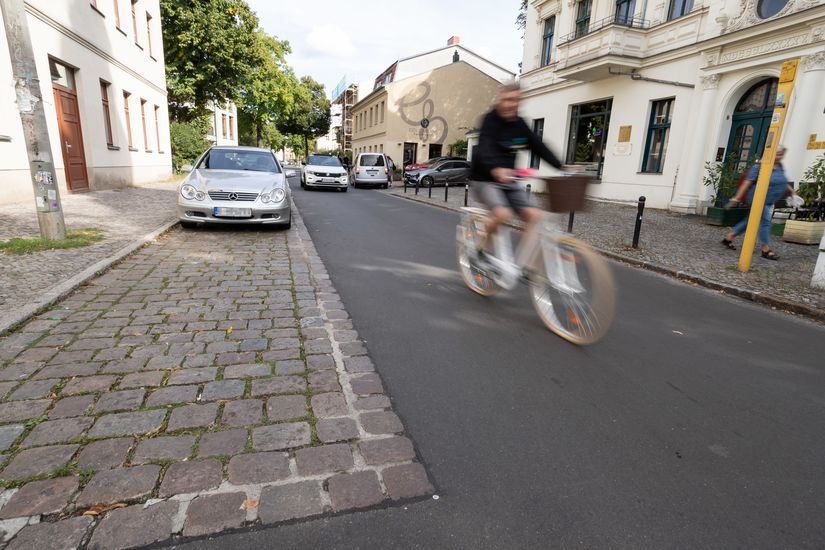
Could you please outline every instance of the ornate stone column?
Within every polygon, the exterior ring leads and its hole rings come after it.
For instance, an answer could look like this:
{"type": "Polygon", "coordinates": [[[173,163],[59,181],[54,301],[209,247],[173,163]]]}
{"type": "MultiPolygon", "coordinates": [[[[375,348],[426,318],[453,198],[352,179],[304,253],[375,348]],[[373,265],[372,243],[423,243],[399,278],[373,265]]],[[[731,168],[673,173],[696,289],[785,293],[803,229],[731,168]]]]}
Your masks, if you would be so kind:
{"type": "Polygon", "coordinates": [[[670,207],[672,210],[690,213],[695,213],[699,204],[702,193],[702,179],[704,168],[704,162],[711,159],[709,155],[710,143],[716,141],[709,139],[709,132],[716,126],[713,122],[717,118],[713,111],[721,75],[715,74],[700,77],[700,90],[694,100],[694,108],[691,108],[691,115],[692,131],[689,132],[689,140],[684,143],[680,162],[675,195],[670,207]]]}
{"type": "MultiPolygon", "coordinates": [[[[825,50],[801,58],[800,70],[792,95],[790,110],[783,135],[782,142],[788,150],[783,164],[787,175],[790,180],[798,183],[799,179],[806,169],[805,162],[807,157],[806,148],[811,133],[816,133],[818,129],[811,125],[811,121],[825,109],[825,100],[823,100],[823,90],[825,90],[825,50]]],[[[821,129],[817,141],[825,141],[825,133],[821,129]]]]}

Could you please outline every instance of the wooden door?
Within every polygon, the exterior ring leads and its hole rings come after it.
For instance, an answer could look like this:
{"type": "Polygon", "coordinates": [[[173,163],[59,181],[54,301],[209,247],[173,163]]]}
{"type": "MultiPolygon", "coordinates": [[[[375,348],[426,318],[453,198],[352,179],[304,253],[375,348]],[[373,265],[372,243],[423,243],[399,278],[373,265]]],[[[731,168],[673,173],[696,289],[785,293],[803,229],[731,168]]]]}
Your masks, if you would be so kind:
{"type": "Polygon", "coordinates": [[[68,190],[74,192],[89,191],[89,183],[85,158],[77,96],[75,92],[62,86],[53,85],[60,135],[61,147],[68,190]]]}

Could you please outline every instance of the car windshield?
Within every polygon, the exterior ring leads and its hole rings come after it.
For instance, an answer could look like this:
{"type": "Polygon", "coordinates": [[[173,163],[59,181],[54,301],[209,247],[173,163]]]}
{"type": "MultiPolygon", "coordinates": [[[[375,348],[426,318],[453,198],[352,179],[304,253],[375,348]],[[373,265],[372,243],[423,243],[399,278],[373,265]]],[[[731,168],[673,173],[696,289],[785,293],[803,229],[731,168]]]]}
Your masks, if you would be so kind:
{"type": "Polygon", "coordinates": [[[373,167],[383,167],[385,164],[383,155],[363,155],[360,157],[359,164],[360,166],[373,167]]]}
{"type": "Polygon", "coordinates": [[[320,166],[337,167],[341,167],[342,165],[340,161],[337,157],[330,156],[310,155],[307,161],[307,165],[320,166]]]}
{"type": "Polygon", "coordinates": [[[271,154],[263,151],[237,150],[224,149],[211,149],[204,157],[196,168],[211,170],[239,170],[280,173],[280,169],[278,165],[271,154]]]}

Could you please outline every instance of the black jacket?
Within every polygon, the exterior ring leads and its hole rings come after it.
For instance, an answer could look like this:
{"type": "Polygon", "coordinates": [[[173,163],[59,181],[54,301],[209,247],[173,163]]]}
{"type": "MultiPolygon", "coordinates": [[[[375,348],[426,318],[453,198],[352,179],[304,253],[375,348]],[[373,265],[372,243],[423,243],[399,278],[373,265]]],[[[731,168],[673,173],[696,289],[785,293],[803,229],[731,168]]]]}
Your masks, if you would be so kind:
{"type": "Polygon", "coordinates": [[[506,168],[513,169],[515,165],[517,152],[521,150],[529,150],[536,154],[556,168],[561,168],[562,164],[543,142],[528,126],[520,117],[512,121],[505,120],[500,117],[495,109],[485,115],[481,127],[478,145],[473,153],[471,172],[471,179],[481,181],[494,181],[491,173],[494,168],[506,168]]]}

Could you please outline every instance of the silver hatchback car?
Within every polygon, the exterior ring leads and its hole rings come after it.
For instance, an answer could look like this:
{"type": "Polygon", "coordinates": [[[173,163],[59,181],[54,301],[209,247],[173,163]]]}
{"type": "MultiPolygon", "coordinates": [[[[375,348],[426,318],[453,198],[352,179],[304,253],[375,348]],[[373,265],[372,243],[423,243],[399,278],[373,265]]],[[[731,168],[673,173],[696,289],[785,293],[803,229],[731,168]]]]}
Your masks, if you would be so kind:
{"type": "Polygon", "coordinates": [[[270,150],[250,147],[212,147],[199,158],[194,167],[188,167],[190,172],[178,187],[177,208],[178,216],[184,226],[208,223],[277,224],[290,228],[291,222],[289,191],[284,170],[270,150]]]}
{"type": "Polygon", "coordinates": [[[352,183],[354,187],[365,186],[371,186],[380,187],[387,189],[391,183],[392,175],[390,171],[390,163],[387,158],[383,153],[360,153],[356,157],[352,170],[352,183]]]}

